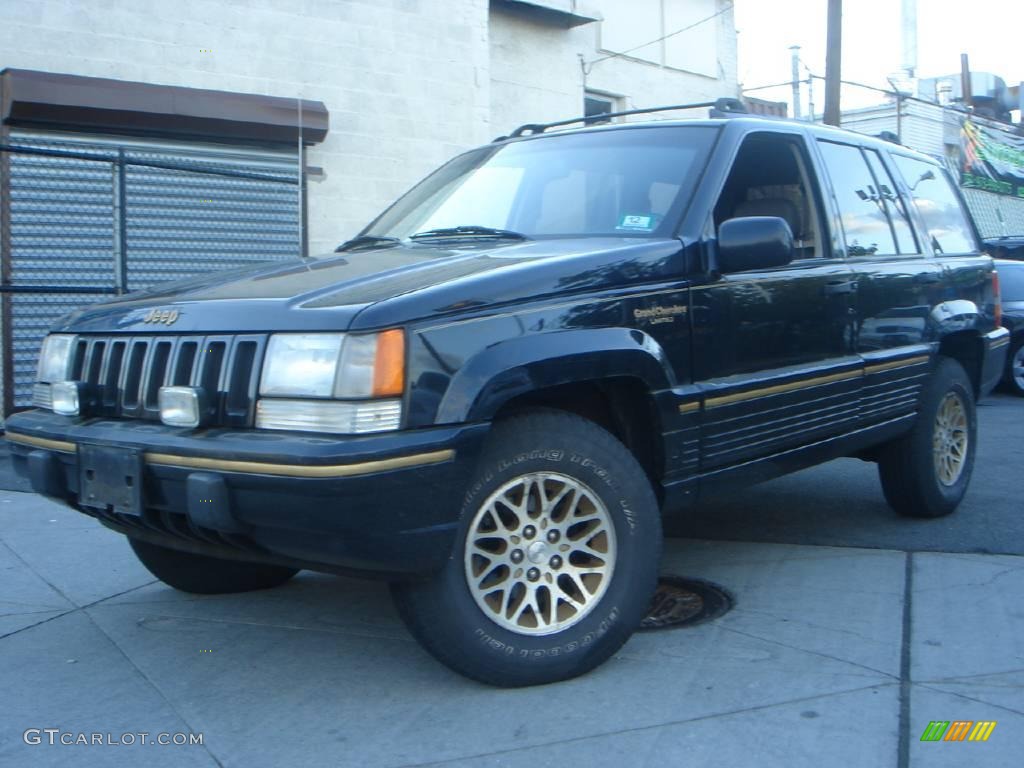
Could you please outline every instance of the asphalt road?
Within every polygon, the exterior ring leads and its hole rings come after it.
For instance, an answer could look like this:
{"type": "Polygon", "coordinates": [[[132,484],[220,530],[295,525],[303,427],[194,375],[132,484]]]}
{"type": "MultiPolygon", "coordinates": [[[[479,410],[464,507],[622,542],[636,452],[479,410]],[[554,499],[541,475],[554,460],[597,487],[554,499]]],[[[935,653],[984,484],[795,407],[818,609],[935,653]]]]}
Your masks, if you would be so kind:
{"type": "MultiPolygon", "coordinates": [[[[824,545],[917,551],[1024,554],[1024,423],[1024,399],[996,391],[979,405],[979,450],[970,489],[964,501],[952,516],[936,520],[912,520],[898,517],[884,501],[874,464],[852,459],[842,459],[701,503],[698,508],[666,522],[667,536],[729,541],[824,545]]],[[[28,483],[11,472],[5,444],[0,441],[0,490],[30,491],[28,483]]]]}
{"type": "Polygon", "coordinates": [[[953,515],[935,520],[908,519],[897,516],[884,501],[875,464],[853,459],[841,459],[707,501],[666,525],[666,535],[703,539],[839,546],[938,552],[1024,554],[1024,399],[997,391],[979,404],[979,446],[973,477],[966,497],[953,515]]]}

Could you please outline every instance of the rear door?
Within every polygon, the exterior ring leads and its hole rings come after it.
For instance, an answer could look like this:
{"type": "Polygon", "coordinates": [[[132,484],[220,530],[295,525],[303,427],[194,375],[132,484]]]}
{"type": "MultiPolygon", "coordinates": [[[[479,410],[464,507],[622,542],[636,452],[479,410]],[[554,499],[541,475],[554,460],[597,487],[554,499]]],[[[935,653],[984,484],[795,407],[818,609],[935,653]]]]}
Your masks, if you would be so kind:
{"type": "Polygon", "coordinates": [[[981,252],[981,244],[962,199],[949,175],[945,170],[923,158],[891,153],[895,175],[904,181],[910,205],[917,215],[925,246],[931,250],[935,261],[943,271],[943,290],[933,292],[934,310],[932,318],[935,336],[966,330],[986,332],[995,327],[990,258],[981,252]]]}
{"type": "Polygon", "coordinates": [[[827,176],[838,219],[837,227],[849,262],[856,276],[857,293],[855,322],[851,325],[851,347],[864,359],[864,378],[860,405],[862,418],[870,422],[879,422],[913,409],[929,366],[932,336],[931,310],[941,299],[943,284],[941,266],[927,253],[915,234],[909,212],[899,194],[897,183],[878,149],[819,138],[817,144],[827,176]]]}

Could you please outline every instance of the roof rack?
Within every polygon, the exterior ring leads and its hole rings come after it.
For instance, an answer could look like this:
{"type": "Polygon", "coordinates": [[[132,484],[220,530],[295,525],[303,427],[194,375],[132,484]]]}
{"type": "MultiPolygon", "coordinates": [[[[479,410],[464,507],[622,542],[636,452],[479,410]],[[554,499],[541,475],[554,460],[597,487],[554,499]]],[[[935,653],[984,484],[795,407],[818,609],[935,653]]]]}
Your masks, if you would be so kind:
{"type": "Polygon", "coordinates": [[[507,136],[499,136],[493,141],[497,141],[542,133],[549,129],[579,123],[589,124],[599,120],[603,121],[611,118],[667,111],[700,108],[712,108],[712,116],[721,117],[739,114],[749,114],[746,108],[740,99],[730,98],[720,98],[713,101],[635,109],[625,111],[580,117],[543,124],[538,123],[526,124],[520,126],[507,136]]]}

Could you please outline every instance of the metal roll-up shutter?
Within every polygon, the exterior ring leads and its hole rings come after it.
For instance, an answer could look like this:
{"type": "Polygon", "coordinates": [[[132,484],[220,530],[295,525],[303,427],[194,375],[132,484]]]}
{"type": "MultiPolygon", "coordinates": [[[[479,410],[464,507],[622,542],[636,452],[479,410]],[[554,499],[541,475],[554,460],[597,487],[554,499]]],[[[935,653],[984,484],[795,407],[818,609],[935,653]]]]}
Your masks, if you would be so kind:
{"type": "Polygon", "coordinates": [[[296,259],[300,252],[300,216],[295,153],[268,154],[185,151],[179,148],[137,147],[125,149],[126,173],[126,244],[128,256],[127,287],[133,291],[166,280],[183,278],[205,270],[235,267],[262,261],[296,259]]]}
{"type": "MultiPolygon", "coordinates": [[[[10,130],[7,139],[7,172],[0,182],[0,194],[8,197],[10,290],[1,295],[8,306],[10,348],[2,350],[13,371],[13,406],[30,406],[38,348],[48,328],[64,314],[125,290],[138,290],[163,281],[265,261],[297,259],[301,251],[301,221],[297,148],[282,149],[136,140],[127,138],[10,130]]],[[[4,403],[11,403],[11,394],[5,393],[4,403]]]]}

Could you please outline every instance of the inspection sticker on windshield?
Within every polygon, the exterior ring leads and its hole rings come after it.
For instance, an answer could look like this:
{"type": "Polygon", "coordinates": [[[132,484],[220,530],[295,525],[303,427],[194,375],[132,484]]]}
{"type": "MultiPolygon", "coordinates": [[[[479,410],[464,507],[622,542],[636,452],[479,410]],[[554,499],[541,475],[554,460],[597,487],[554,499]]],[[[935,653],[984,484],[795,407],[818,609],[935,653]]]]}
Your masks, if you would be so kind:
{"type": "Polygon", "coordinates": [[[654,228],[654,217],[649,215],[623,215],[616,229],[621,230],[646,231],[652,231],[654,228]]]}

